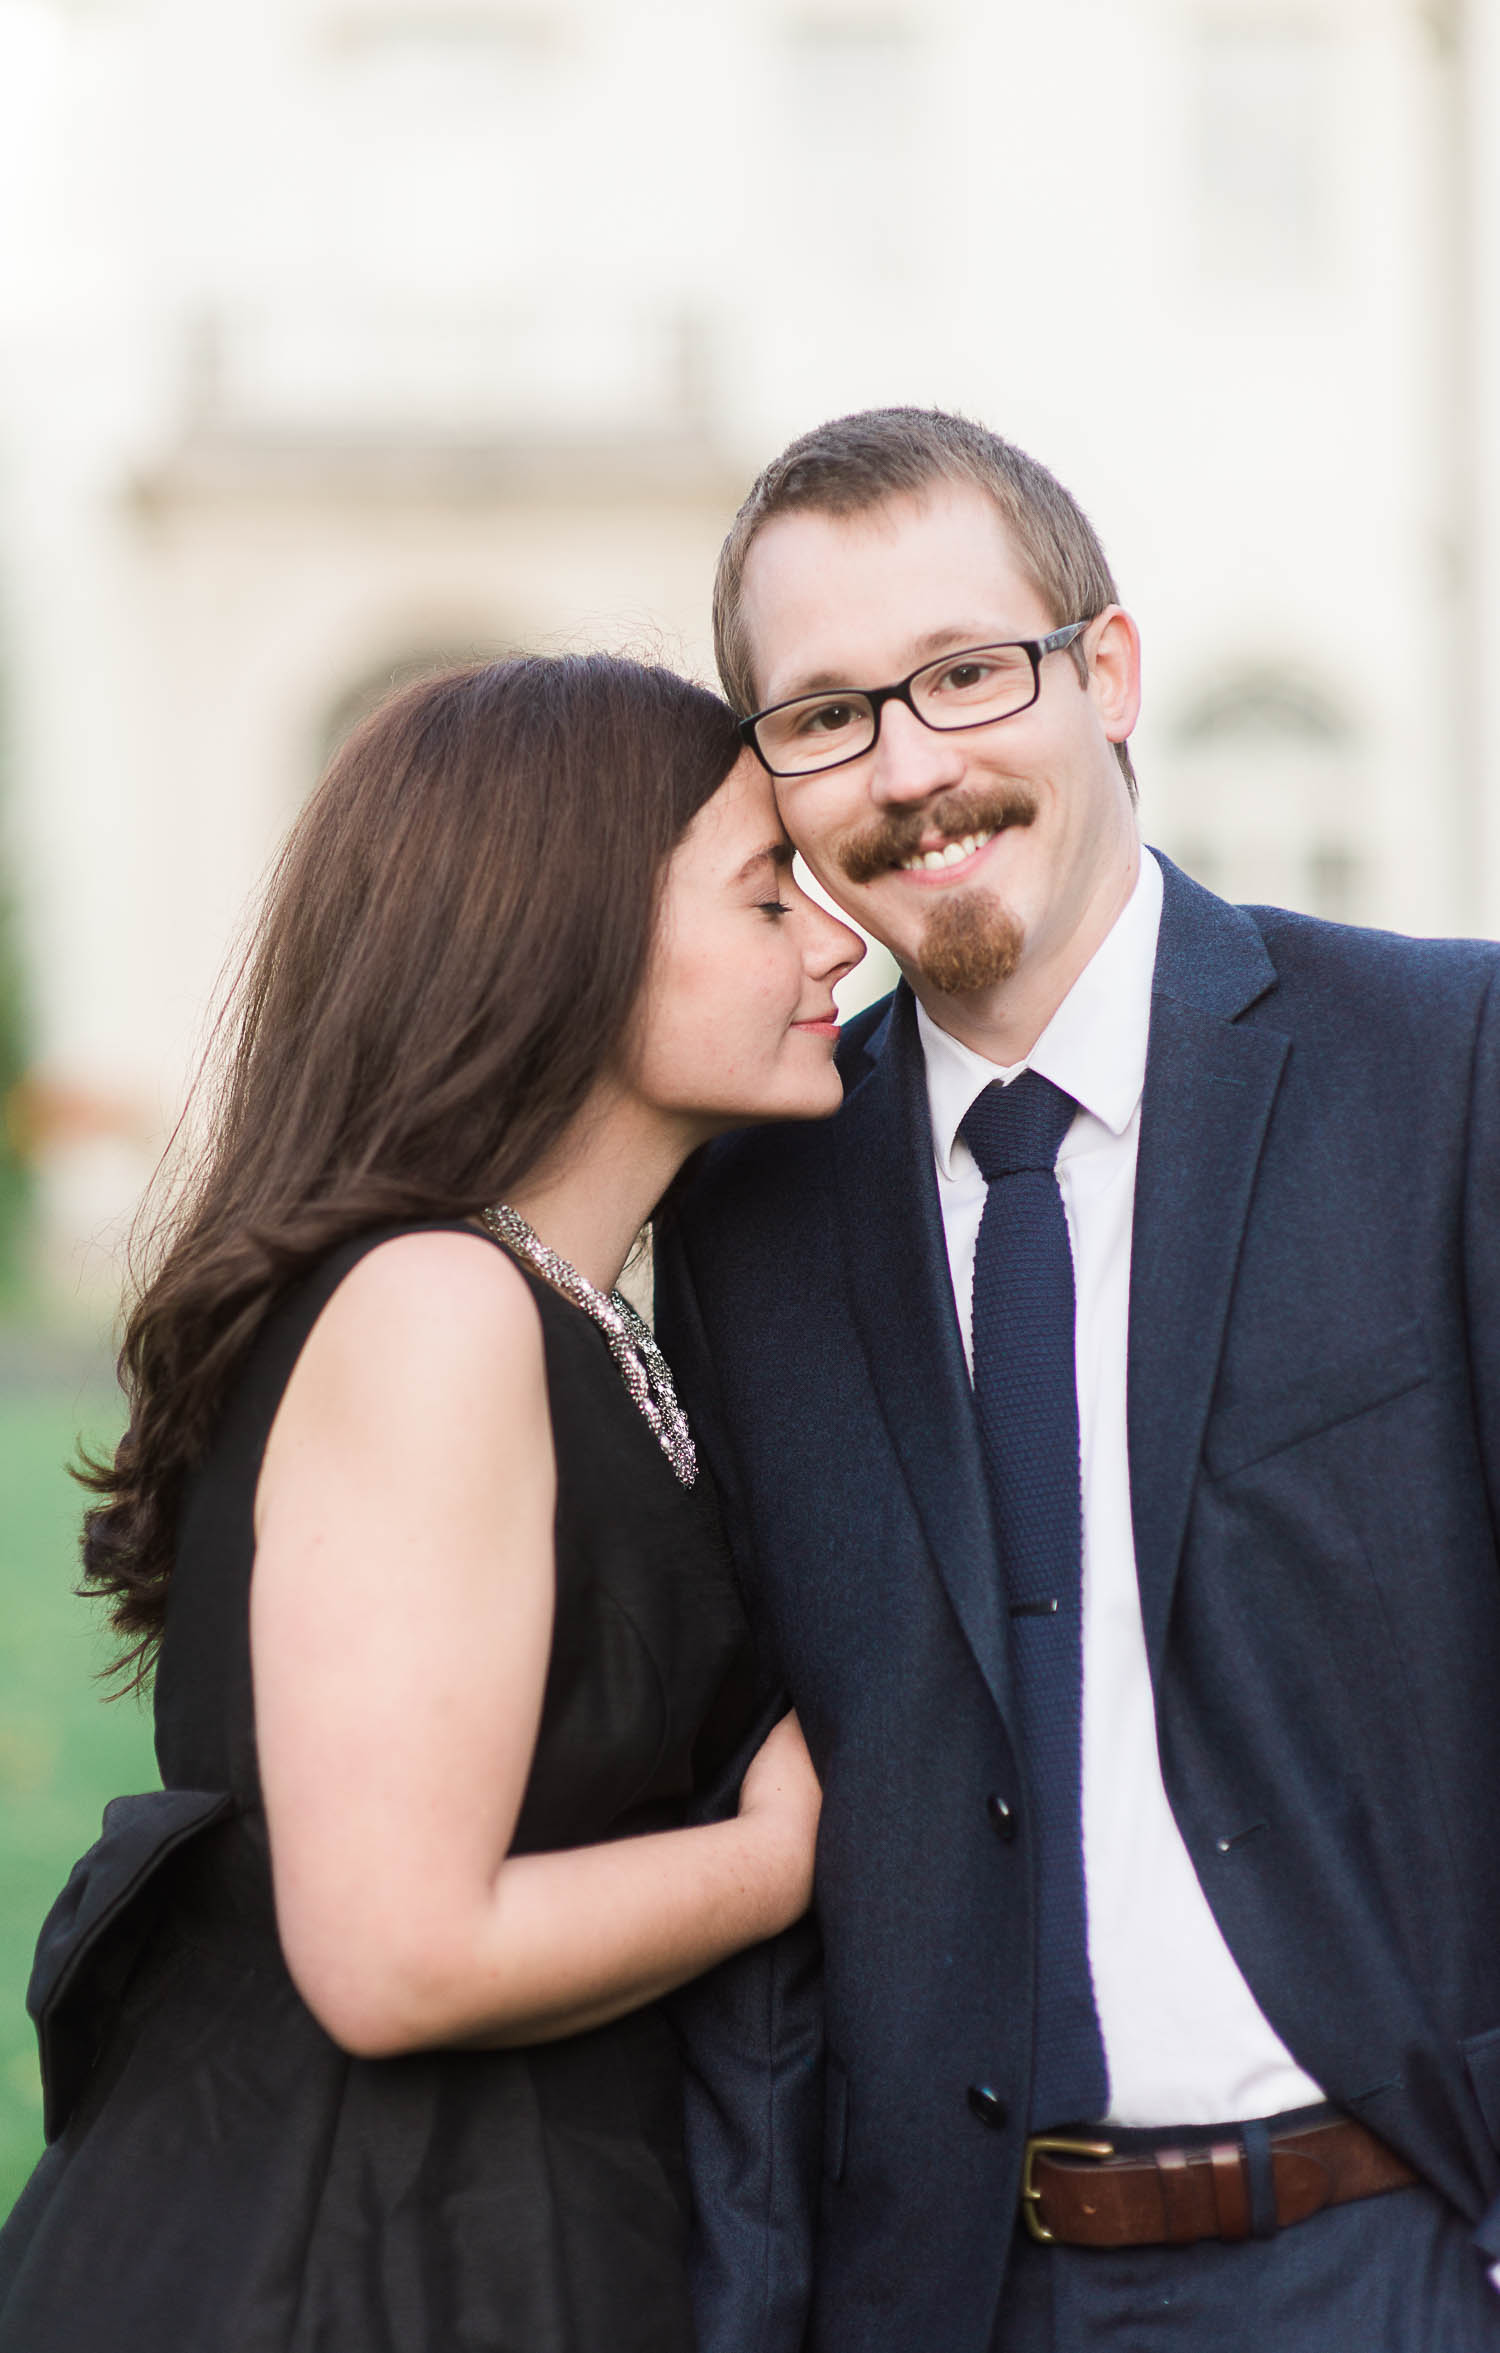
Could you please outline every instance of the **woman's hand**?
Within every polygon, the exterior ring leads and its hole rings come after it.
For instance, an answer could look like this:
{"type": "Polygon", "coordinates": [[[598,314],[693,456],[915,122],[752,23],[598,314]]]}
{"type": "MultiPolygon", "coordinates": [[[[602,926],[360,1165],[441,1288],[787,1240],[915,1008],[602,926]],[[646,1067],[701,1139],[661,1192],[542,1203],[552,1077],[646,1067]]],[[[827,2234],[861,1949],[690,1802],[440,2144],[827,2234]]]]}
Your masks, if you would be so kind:
{"type": "Polygon", "coordinates": [[[801,1916],[811,1902],[815,1848],[822,1794],[796,1714],[790,1712],[773,1727],[747,1769],[740,1793],[739,1820],[743,1827],[766,1841],[766,1858],[771,1870],[771,1899],[774,1909],[786,1911],[776,1925],[786,1927],[801,1916]]]}

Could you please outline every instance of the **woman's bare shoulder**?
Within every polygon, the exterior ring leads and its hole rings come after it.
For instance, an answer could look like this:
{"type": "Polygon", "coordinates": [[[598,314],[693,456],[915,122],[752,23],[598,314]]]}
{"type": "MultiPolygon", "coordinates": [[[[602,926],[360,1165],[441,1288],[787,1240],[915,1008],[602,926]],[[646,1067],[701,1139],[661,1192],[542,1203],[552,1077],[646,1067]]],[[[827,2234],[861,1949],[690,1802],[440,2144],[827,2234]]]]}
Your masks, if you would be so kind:
{"type": "Polygon", "coordinates": [[[452,1229],[416,1231],[391,1237],[365,1253],[335,1290],[319,1322],[335,1317],[351,1333],[361,1324],[392,1323],[449,1333],[454,1339],[540,1341],[540,1319],[529,1283],[512,1256],[476,1228],[471,1233],[452,1229]]]}
{"type": "Polygon", "coordinates": [[[365,1253],[335,1290],[314,1325],[294,1371],[280,1418],[286,1421],[356,1421],[373,1435],[399,1415],[406,1423],[488,1420],[496,1435],[519,1428],[530,1432],[545,1412],[545,1359],[540,1315],[528,1283],[513,1259],[482,1234],[443,1230],[398,1235],[365,1253]]]}

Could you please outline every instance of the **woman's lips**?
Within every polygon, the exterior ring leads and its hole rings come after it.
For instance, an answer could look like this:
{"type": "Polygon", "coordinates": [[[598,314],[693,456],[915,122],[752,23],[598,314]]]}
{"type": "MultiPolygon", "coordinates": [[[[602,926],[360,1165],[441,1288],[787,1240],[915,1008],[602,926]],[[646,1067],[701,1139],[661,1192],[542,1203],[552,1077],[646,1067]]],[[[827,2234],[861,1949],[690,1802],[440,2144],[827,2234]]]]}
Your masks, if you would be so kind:
{"type": "Polygon", "coordinates": [[[836,1040],[840,1033],[840,1024],[836,1014],[797,1021],[790,1025],[802,1031],[836,1040]]]}

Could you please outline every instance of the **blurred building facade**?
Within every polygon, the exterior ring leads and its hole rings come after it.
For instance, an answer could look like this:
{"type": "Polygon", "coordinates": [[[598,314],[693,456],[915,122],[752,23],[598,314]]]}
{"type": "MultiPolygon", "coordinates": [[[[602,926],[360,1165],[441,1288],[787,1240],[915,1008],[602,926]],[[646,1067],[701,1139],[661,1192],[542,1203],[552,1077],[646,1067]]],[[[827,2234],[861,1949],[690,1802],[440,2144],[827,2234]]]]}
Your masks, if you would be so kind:
{"type": "Polygon", "coordinates": [[[721,533],[757,465],[797,429],[842,409],[901,399],[961,406],[1036,451],[1091,509],[1147,640],[1147,711],[1136,743],[1147,833],[1218,890],[1410,930],[1500,930],[1500,741],[1486,659],[1500,602],[1500,141],[1500,35],[1469,0],[731,0],[75,0],[0,0],[0,664],[8,733],[5,827],[30,981],[36,1063],[19,1108],[42,1170],[45,1259],[60,1286],[112,1284],[112,1250],[174,1114],[217,979],[276,843],[342,726],[384,683],[437,659],[529,645],[642,644],[708,673],[707,590],[721,533]]]}

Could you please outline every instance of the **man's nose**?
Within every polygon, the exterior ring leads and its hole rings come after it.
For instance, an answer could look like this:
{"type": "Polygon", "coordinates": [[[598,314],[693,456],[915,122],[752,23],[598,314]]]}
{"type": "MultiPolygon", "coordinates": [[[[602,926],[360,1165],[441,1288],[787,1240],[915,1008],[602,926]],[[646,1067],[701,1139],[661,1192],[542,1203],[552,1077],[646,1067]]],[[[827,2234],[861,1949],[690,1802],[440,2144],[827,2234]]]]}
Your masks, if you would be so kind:
{"type": "Polygon", "coordinates": [[[926,727],[906,705],[893,699],[883,706],[879,736],[875,747],[870,775],[871,798],[886,806],[907,805],[960,782],[965,772],[964,754],[958,736],[926,727]]]}

